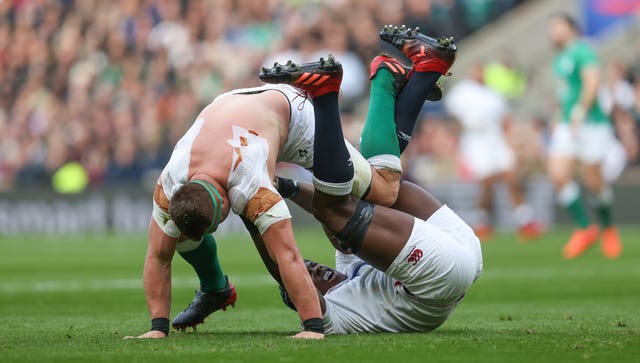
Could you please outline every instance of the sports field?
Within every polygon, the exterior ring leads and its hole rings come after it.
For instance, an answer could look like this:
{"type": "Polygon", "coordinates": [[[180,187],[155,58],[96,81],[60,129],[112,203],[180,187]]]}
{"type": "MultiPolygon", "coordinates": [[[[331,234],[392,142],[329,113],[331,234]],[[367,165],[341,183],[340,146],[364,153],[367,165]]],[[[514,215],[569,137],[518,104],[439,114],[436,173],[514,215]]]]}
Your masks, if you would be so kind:
{"type": "MultiPolygon", "coordinates": [[[[145,332],[149,324],[142,288],[141,273],[146,244],[145,236],[53,237],[0,237],[0,361],[68,362],[77,361],[274,362],[464,362],[640,362],[640,227],[622,229],[625,251],[618,261],[603,260],[596,248],[576,261],[562,261],[559,251],[569,230],[557,231],[534,243],[522,244],[505,234],[484,245],[485,270],[452,317],[444,326],[432,333],[329,336],[325,341],[292,341],[286,337],[298,331],[296,314],[282,305],[275,285],[262,267],[250,241],[246,237],[226,238],[218,242],[223,266],[238,288],[239,299],[235,309],[216,313],[195,333],[172,333],[169,339],[157,341],[123,340],[123,336],[145,332]]],[[[191,300],[197,281],[189,266],[177,256],[174,265],[173,316],[191,300]]],[[[330,263],[333,249],[314,231],[296,231],[304,256],[330,263]]]]}

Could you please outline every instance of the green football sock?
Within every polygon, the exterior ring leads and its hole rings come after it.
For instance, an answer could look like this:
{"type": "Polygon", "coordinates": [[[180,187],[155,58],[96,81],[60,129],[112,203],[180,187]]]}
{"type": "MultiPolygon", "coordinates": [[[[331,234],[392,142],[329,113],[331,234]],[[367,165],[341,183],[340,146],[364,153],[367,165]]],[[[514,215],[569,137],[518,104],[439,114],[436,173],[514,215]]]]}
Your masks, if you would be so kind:
{"type": "Polygon", "coordinates": [[[217,254],[217,246],[213,235],[207,234],[203,239],[202,243],[196,249],[185,252],[179,252],[180,256],[184,258],[194,269],[199,277],[201,290],[206,291],[216,291],[223,290],[227,285],[227,281],[221,267],[217,254]]]}
{"type": "Polygon", "coordinates": [[[614,198],[614,193],[610,185],[606,185],[598,195],[596,195],[593,201],[594,202],[596,214],[599,220],[601,227],[606,228],[610,227],[613,223],[612,219],[612,206],[614,198]]]}
{"type": "Polygon", "coordinates": [[[371,81],[371,86],[368,112],[364,128],[361,137],[360,151],[366,159],[380,155],[393,155],[399,157],[400,153],[398,140],[396,134],[396,125],[394,120],[394,116],[396,92],[393,86],[394,78],[392,74],[386,69],[379,69],[377,73],[371,81]]]}
{"type": "Polygon", "coordinates": [[[601,227],[606,228],[611,227],[613,223],[612,220],[612,209],[611,205],[601,205],[603,204],[596,206],[596,213],[600,222],[601,227]]]}
{"type": "Polygon", "coordinates": [[[579,227],[584,228],[588,227],[590,224],[590,222],[587,210],[585,204],[582,199],[580,193],[577,198],[573,200],[570,204],[566,205],[565,208],[570,216],[572,217],[574,221],[579,227]]]}

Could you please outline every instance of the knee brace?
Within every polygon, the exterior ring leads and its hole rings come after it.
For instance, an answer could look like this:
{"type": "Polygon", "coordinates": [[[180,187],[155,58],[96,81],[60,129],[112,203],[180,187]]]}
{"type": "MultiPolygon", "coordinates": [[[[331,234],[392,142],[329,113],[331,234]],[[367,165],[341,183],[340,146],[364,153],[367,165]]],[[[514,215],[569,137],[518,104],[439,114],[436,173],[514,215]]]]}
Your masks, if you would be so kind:
{"type": "Polygon", "coordinates": [[[360,248],[373,217],[374,205],[365,201],[360,200],[353,215],[346,225],[336,236],[338,239],[340,248],[344,250],[349,250],[353,253],[356,254],[360,248]]]}

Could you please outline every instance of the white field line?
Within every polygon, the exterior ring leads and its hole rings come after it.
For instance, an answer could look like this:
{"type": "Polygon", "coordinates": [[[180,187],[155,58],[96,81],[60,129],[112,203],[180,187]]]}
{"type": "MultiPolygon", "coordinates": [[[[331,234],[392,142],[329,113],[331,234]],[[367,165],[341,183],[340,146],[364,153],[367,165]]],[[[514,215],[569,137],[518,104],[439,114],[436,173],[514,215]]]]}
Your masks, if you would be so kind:
{"type": "MultiPolygon", "coordinates": [[[[117,290],[131,290],[143,288],[142,277],[137,278],[100,279],[94,280],[57,280],[21,282],[16,282],[0,281],[0,293],[6,294],[15,293],[34,293],[55,291],[57,292],[117,290]]],[[[277,283],[268,275],[260,274],[262,275],[246,275],[230,276],[229,278],[237,287],[255,287],[272,285],[275,287],[277,283]]],[[[181,288],[188,287],[195,289],[198,287],[198,282],[195,276],[193,278],[179,277],[172,278],[172,286],[181,288]]]]}

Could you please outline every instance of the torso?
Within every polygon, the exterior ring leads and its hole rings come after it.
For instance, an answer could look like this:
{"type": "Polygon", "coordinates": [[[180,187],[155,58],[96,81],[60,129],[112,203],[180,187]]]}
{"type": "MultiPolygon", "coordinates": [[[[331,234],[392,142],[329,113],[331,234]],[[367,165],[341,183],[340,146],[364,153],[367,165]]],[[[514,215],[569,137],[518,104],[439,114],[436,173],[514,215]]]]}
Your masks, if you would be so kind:
{"type": "Polygon", "coordinates": [[[205,174],[217,181],[222,187],[226,189],[233,153],[233,149],[226,141],[233,138],[231,126],[238,126],[257,133],[261,137],[266,139],[269,145],[268,167],[270,175],[274,173],[277,156],[281,148],[287,140],[289,128],[289,107],[287,99],[278,91],[270,90],[256,94],[244,94],[230,95],[217,99],[205,108],[198,117],[204,119],[202,127],[192,146],[190,158],[189,173],[189,179],[198,174],[205,174]]]}
{"type": "MultiPolygon", "coordinates": [[[[582,89],[582,72],[586,66],[599,66],[599,61],[593,49],[587,44],[582,41],[576,41],[566,46],[554,59],[553,64],[553,70],[556,81],[556,89],[557,97],[562,109],[563,122],[568,122],[570,113],[572,109],[579,100],[582,89]]],[[[586,122],[605,123],[610,121],[596,99],[588,112],[586,122]]]]}
{"type": "Polygon", "coordinates": [[[237,126],[247,130],[265,140],[269,147],[269,154],[266,162],[269,175],[274,178],[276,159],[282,147],[287,141],[289,133],[290,108],[288,99],[279,91],[267,89],[260,93],[246,94],[228,94],[218,97],[201,112],[194,123],[176,145],[170,160],[162,172],[154,199],[161,209],[168,211],[169,200],[180,186],[194,179],[204,179],[214,184],[223,198],[223,212],[222,221],[228,215],[231,204],[227,193],[229,176],[232,169],[232,162],[235,151],[228,141],[233,139],[233,127],[237,126]]]}

